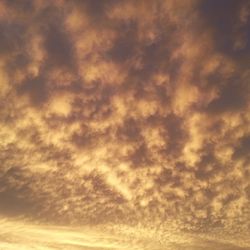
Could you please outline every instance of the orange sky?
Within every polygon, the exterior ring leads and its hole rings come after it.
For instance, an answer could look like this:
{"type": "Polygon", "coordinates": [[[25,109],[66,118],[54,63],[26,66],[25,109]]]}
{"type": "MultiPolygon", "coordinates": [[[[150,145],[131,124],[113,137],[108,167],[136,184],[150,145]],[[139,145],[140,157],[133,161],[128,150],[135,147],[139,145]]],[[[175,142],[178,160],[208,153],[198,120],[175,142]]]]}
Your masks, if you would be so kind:
{"type": "Polygon", "coordinates": [[[250,70],[250,1],[246,0],[68,0],[0,0],[0,11],[0,250],[9,250],[103,249],[146,250],[250,250],[250,244],[250,70]]]}

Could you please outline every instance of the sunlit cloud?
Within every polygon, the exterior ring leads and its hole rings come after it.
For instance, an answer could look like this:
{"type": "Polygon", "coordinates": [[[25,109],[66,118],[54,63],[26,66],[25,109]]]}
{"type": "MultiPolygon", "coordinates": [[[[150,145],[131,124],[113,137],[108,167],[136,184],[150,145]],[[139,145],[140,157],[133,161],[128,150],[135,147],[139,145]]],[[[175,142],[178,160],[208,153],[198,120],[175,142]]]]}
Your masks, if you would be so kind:
{"type": "Polygon", "coordinates": [[[249,44],[250,4],[244,0],[226,0],[146,1],[100,0],[6,1],[0,3],[0,188],[0,215],[4,219],[0,234],[9,236],[7,240],[1,235],[0,248],[13,250],[18,245],[24,249],[164,249],[246,249],[250,247],[248,237],[250,225],[250,125],[249,44]],[[19,238],[19,227],[23,230],[19,238]]]}

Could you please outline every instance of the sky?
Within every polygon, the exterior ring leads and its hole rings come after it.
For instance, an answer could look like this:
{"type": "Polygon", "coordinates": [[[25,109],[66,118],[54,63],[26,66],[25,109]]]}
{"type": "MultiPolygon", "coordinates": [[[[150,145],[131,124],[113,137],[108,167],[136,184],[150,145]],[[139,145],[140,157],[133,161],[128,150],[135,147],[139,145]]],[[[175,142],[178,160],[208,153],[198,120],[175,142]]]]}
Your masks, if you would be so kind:
{"type": "Polygon", "coordinates": [[[250,34],[250,1],[246,0],[28,0],[0,0],[0,250],[226,250],[250,250],[250,34]]]}

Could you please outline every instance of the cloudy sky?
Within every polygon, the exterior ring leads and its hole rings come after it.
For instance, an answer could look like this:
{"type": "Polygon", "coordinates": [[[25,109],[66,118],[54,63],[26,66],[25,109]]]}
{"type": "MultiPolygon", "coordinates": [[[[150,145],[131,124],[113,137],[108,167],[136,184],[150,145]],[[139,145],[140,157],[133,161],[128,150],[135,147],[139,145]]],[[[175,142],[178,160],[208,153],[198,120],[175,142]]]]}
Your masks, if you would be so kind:
{"type": "Polygon", "coordinates": [[[250,250],[250,19],[250,0],[30,0],[0,0],[0,250],[7,250],[172,250],[250,250]]]}

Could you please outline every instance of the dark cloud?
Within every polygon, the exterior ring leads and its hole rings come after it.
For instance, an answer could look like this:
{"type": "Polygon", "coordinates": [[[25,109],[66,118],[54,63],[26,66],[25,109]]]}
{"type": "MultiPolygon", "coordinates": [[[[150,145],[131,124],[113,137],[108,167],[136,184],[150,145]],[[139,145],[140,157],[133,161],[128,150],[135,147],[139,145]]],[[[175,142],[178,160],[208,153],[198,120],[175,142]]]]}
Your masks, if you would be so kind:
{"type": "Polygon", "coordinates": [[[246,136],[248,135],[244,136],[244,137],[240,139],[240,143],[239,144],[235,149],[233,156],[236,158],[243,158],[247,157],[248,159],[248,155],[250,148],[250,136],[246,136]]]}
{"type": "Polygon", "coordinates": [[[44,46],[48,56],[47,61],[46,60],[47,67],[59,67],[74,68],[75,66],[74,53],[74,48],[73,43],[70,39],[70,35],[63,29],[63,26],[56,24],[50,24],[46,29],[44,36],[45,38],[44,46]]]}
{"type": "Polygon", "coordinates": [[[19,1],[17,0],[13,0],[9,1],[7,0],[3,2],[8,5],[7,6],[15,10],[19,10],[21,12],[28,12],[33,11],[34,6],[34,2],[30,0],[19,1]]]}
{"type": "Polygon", "coordinates": [[[21,190],[13,190],[9,189],[2,192],[0,194],[1,203],[0,208],[1,214],[3,214],[6,216],[17,216],[30,215],[28,214],[32,212],[32,201],[28,201],[27,197],[27,192],[29,192],[29,190],[25,191],[24,193],[21,187],[21,190]]]}
{"type": "Polygon", "coordinates": [[[39,106],[45,103],[46,102],[49,95],[47,86],[46,85],[46,80],[42,77],[44,76],[40,76],[38,77],[25,79],[23,83],[19,86],[17,90],[18,94],[25,95],[25,94],[29,96],[30,98],[31,103],[35,106],[39,106]]]}
{"type": "Polygon", "coordinates": [[[19,53],[21,54],[18,54],[12,58],[11,59],[9,63],[8,67],[11,72],[8,73],[12,74],[11,73],[13,74],[13,71],[18,70],[23,70],[27,67],[30,62],[28,55],[24,53],[19,53]]]}
{"type": "Polygon", "coordinates": [[[20,50],[24,44],[25,40],[24,41],[24,36],[25,28],[22,24],[18,23],[5,21],[1,21],[0,26],[1,39],[0,46],[0,52],[2,56],[6,55],[10,55],[20,50]]]}
{"type": "Polygon", "coordinates": [[[98,137],[98,135],[94,135],[87,129],[86,129],[82,131],[84,132],[78,133],[74,133],[72,137],[72,140],[75,145],[79,147],[91,147],[96,144],[95,140],[95,137],[98,137]]]}
{"type": "Polygon", "coordinates": [[[247,0],[243,0],[235,1],[237,0],[222,1],[218,2],[213,0],[211,1],[207,1],[202,1],[200,7],[202,15],[205,21],[211,28],[212,26],[216,50],[217,49],[231,57],[239,59],[249,54],[249,29],[246,27],[249,27],[249,16],[246,22],[241,23],[240,19],[240,15],[243,8],[249,9],[247,0]],[[237,39],[241,38],[243,33],[244,45],[238,49],[235,46],[237,39]]]}
{"type": "Polygon", "coordinates": [[[142,140],[140,128],[140,124],[137,124],[139,123],[134,120],[136,119],[131,118],[127,118],[124,122],[120,128],[118,128],[117,133],[117,137],[120,138],[122,139],[120,140],[125,140],[126,142],[133,141],[137,141],[142,140]]]}
{"type": "Polygon", "coordinates": [[[84,8],[90,19],[92,19],[96,22],[97,21],[102,22],[105,18],[105,16],[107,12],[113,5],[117,4],[120,0],[116,1],[117,0],[106,0],[99,2],[101,1],[95,0],[87,0],[83,1],[79,0],[74,1],[74,3],[78,8],[79,6],[84,8]]]}
{"type": "Polygon", "coordinates": [[[150,151],[144,143],[142,143],[139,147],[135,149],[131,155],[129,155],[129,161],[130,161],[133,168],[143,167],[147,167],[151,165],[153,163],[150,156],[150,151]]]}
{"type": "Polygon", "coordinates": [[[208,112],[219,113],[228,112],[232,111],[232,112],[243,109],[247,104],[247,93],[245,88],[241,88],[241,83],[236,79],[231,83],[227,84],[219,90],[219,96],[210,102],[206,108],[208,112]]]}
{"type": "Polygon", "coordinates": [[[138,43],[137,38],[138,40],[137,34],[137,30],[138,28],[136,23],[134,22],[129,22],[131,23],[119,25],[119,28],[124,31],[118,37],[115,41],[113,46],[107,53],[107,54],[111,59],[120,63],[125,63],[126,60],[136,56],[137,52],[138,43]]]}
{"type": "Polygon", "coordinates": [[[184,145],[184,141],[186,136],[185,131],[183,124],[183,120],[179,117],[173,114],[171,114],[168,116],[163,120],[164,126],[167,132],[168,137],[167,140],[167,154],[171,154],[178,155],[182,150],[184,145]]]}

